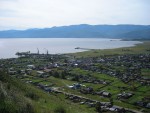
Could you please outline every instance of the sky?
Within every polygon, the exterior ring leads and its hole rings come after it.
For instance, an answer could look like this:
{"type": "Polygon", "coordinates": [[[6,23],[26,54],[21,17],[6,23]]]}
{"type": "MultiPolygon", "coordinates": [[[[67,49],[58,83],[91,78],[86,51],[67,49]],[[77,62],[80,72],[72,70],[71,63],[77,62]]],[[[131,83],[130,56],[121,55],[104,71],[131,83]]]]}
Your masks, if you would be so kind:
{"type": "Polygon", "coordinates": [[[127,24],[146,25],[150,25],[150,0],[0,0],[0,30],[19,29],[39,28],[43,28],[57,26],[63,26],[81,24],[92,24],[90,25],[110,24],[114,25],[119,24],[127,24]]]}

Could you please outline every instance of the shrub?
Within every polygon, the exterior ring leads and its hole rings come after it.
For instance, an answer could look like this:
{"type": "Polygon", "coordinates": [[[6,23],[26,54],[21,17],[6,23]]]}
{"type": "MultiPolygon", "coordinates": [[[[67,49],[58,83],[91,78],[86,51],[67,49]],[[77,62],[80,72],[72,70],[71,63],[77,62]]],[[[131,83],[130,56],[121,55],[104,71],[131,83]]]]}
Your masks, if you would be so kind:
{"type": "Polygon", "coordinates": [[[8,101],[1,101],[0,104],[0,113],[16,113],[17,111],[17,106],[14,104],[16,103],[14,103],[11,101],[12,102],[8,101]]]}
{"type": "Polygon", "coordinates": [[[63,106],[59,106],[55,108],[54,113],[66,113],[66,111],[64,107],[63,106]]]}
{"type": "Polygon", "coordinates": [[[27,92],[25,96],[31,98],[33,100],[38,100],[39,98],[39,96],[33,92],[27,92]]]}

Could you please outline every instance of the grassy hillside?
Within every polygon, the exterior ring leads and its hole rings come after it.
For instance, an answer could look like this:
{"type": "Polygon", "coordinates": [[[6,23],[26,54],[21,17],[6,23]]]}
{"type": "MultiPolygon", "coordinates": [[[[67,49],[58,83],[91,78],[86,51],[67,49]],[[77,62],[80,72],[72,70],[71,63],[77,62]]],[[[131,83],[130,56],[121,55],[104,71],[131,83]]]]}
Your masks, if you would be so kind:
{"type": "Polygon", "coordinates": [[[77,104],[64,99],[65,98],[64,95],[59,94],[59,98],[56,93],[56,95],[51,95],[31,85],[22,83],[19,79],[12,78],[2,71],[0,71],[0,109],[0,113],[72,113],[90,113],[94,111],[92,108],[88,108],[87,110],[86,106],[81,106],[77,104]]]}

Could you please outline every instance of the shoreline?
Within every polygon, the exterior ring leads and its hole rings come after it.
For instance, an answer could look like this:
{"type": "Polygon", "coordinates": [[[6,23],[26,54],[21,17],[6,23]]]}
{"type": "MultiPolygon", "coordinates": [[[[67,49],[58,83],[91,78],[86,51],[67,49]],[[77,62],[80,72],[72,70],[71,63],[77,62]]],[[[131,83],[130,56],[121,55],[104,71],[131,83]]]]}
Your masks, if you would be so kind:
{"type": "Polygon", "coordinates": [[[142,43],[136,44],[134,46],[130,47],[124,47],[109,49],[100,49],[87,51],[75,53],[70,53],[70,55],[74,55],[76,57],[92,57],[107,55],[117,55],[121,54],[119,55],[126,54],[135,54],[146,53],[150,53],[150,41],[142,41],[142,43]]]}
{"type": "MultiPolygon", "coordinates": [[[[85,53],[91,51],[97,51],[95,52],[100,51],[111,50],[115,50],[121,48],[119,49],[124,48],[131,48],[136,46],[140,44],[143,44],[143,42],[150,42],[148,41],[138,41],[137,44],[129,45],[130,46],[126,45],[126,47],[111,47],[113,48],[108,47],[100,49],[98,48],[94,49],[96,48],[88,47],[90,48],[82,47],[80,45],[79,49],[81,50],[76,50],[74,49],[78,47],[77,46],[73,48],[72,46],[71,49],[67,50],[68,52],[63,51],[66,49],[64,48],[62,49],[65,49],[61,52],[63,53],[59,52],[60,51],[54,53],[54,49],[52,47],[51,50],[53,51],[49,52],[49,53],[53,55],[57,54],[61,54],[59,55],[64,54],[76,54],[80,53],[85,52],[85,53]]],[[[14,56],[15,53],[19,51],[19,52],[26,52],[26,50],[24,51],[25,50],[21,51],[23,50],[20,51],[19,50],[15,52],[13,51],[14,52],[13,55],[10,55],[10,52],[8,57],[7,52],[5,52],[6,51],[8,50],[5,50],[4,53],[3,55],[3,52],[1,53],[2,57],[0,59],[5,59],[16,58],[18,57],[14,56]]],[[[114,43],[118,43],[119,42],[114,42],[119,40],[122,41],[121,39],[107,39],[109,40],[109,44],[111,40],[113,44],[114,43]]],[[[41,54],[45,53],[44,54],[46,53],[42,51],[44,51],[47,49],[42,50],[41,46],[39,49],[41,50],[40,52],[41,54]]],[[[35,53],[36,48],[35,51],[31,46],[31,53],[35,53]]],[[[50,50],[48,47],[47,50],[50,50]]],[[[91,39],[93,38],[88,38],[91,39]]],[[[97,37],[96,39],[98,39],[97,37]]],[[[3,43],[2,44],[3,46],[3,43]]]]}

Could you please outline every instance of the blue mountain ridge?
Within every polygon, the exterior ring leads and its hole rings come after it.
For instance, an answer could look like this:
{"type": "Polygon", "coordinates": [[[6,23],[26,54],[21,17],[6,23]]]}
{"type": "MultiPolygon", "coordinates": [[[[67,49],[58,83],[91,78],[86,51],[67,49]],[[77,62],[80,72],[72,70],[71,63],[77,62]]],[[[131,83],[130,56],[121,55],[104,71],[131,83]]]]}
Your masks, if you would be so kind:
{"type": "Polygon", "coordinates": [[[150,39],[150,25],[95,25],[82,24],[78,25],[75,25],[65,26],[46,28],[41,29],[37,28],[35,29],[19,30],[10,30],[0,31],[0,38],[111,38],[130,39],[150,39]]]}

